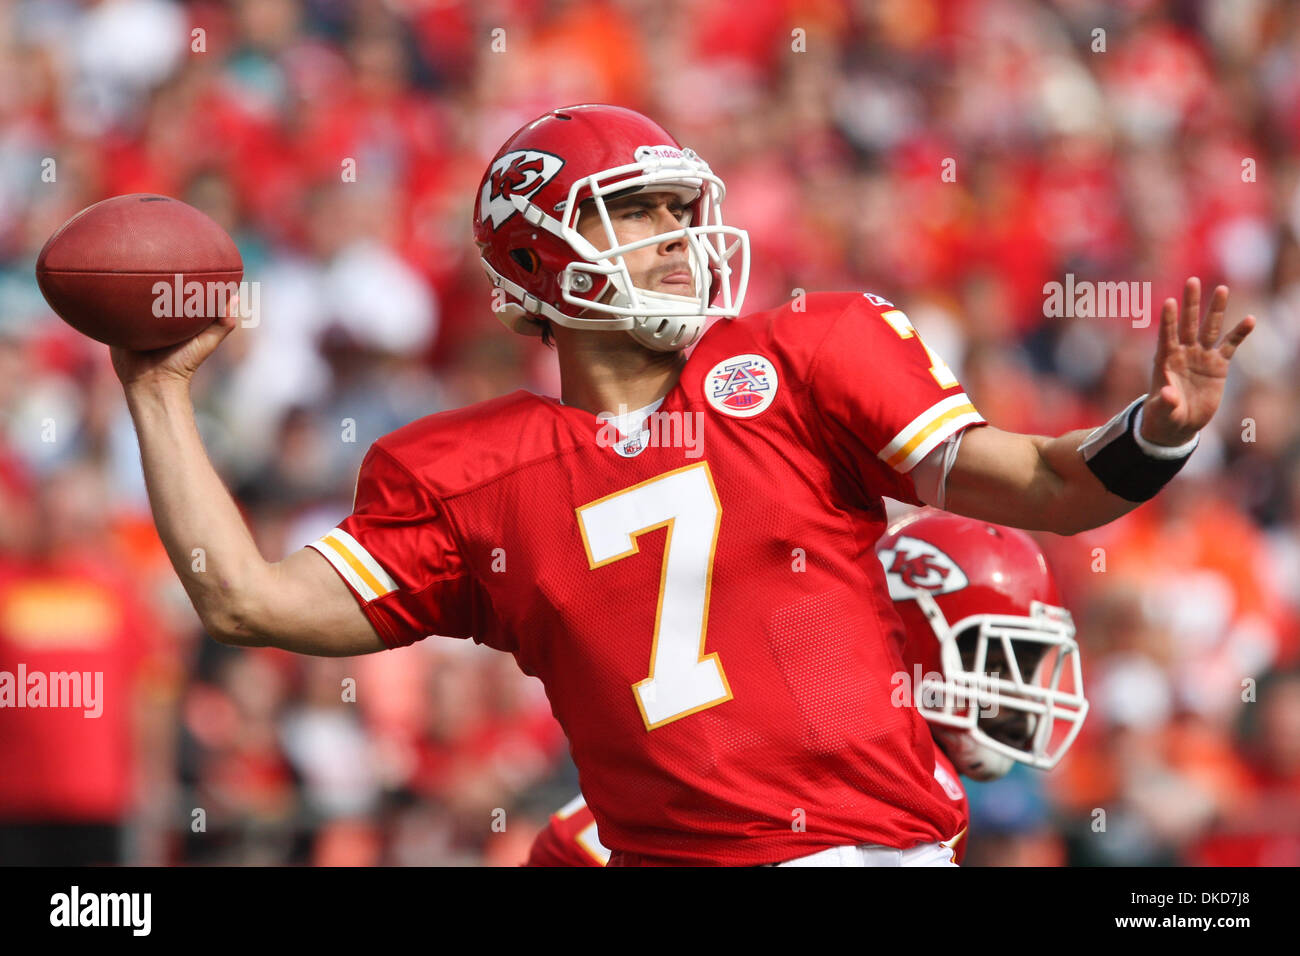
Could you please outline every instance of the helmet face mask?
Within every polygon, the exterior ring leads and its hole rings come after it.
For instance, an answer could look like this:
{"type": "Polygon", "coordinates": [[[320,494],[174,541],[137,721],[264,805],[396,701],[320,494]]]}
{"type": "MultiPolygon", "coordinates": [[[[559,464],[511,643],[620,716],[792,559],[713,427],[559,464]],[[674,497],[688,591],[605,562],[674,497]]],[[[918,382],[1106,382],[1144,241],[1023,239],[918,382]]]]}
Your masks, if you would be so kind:
{"type": "Polygon", "coordinates": [[[979,780],[996,779],[1017,762],[1045,770],[1056,766],[1076,739],[1088,712],[1074,623],[1062,606],[1041,548],[1023,532],[927,508],[918,510],[892,526],[876,545],[890,595],[905,626],[903,661],[912,671],[913,702],[961,773],[979,780]]]}
{"type": "MultiPolygon", "coordinates": [[[[748,241],[745,231],[722,224],[721,208],[726,186],[692,150],[673,150],[679,156],[663,155],[668,150],[661,146],[655,152],[639,148],[643,158],[636,163],[610,169],[575,181],[565,204],[561,235],[583,259],[570,262],[560,276],[563,302],[593,312],[632,320],[627,329],[643,344],[661,351],[688,347],[697,337],[707,316],[736,316],[743,304],[749,266],[748,241]],[[608,211],[609,202],[637,192],[675,191],[688,204],[682,228],[621,244],[608,211]],[[625,258],[628,253],[680,239],[684,242],[696,294],[684,296],[636,287],[625,258]],[[613,290],[607,301],[589,301],[572,293],[573,280],[583,275],[608,278],[613,290]],[[606,240],[603,248],[597,248],[577,231],[580,212],[589,207],[597,216],[606,240]],[[732,258],[742,252],[737,288],[733,290],[732,258]],[[715,294],[720,294],[722,302],[714,307],[715,294]],[[692,224],[697,212],[701,222],[692,224]]],[[[574,316],[572,327],[594,327],[598,319],[574,316]]]]}
{"type": "Polygon", "coordinates": [[[591,105],[557,110],[524,127],[501,149],[482,181],[474,228],[487,275],[511,299],[498,314],[516,332],[540,334],[539,317],[576,330],[628,331],[642,346],[674,352],[695,343],[709,317],[736,317],[742,308],[749,270],[748,236],[743,230],[723,224],[721,211],[726,186],[693,151],[677,146],[666,132],[638,113],[614,107],[591,105]],[[676,192],[686,205],[687,215],[681,228],[620,244],[606,203],[637,192],[676,192]],[[625,258],[632,252],[676,240],[683,240],[695,293],[680,295],[637,287],[625,258]],[[589,208],[596,215],[605,239],[602,249],[578,232],[579,215],[589,208]],[[531,268],[521,268],[514,254],[523,249],[531,268]]]}
{"type": "MultiPolygon", "coordinates": [[[[969,617],[950,627],[936,605],[933,616],[927,614],[940,647],[942,671],[924,675],[916,690],[916,706],[931,724],[965,732],[980,747],[1011,760],[1044,770],[1055,767],[1073,743],[1087,714],[1088,703],[1082,692],[1080,657],[1073,624],[1067,610],[1035,602],[1030,617],[985,614],[969,617]]],[[[935,601],[928,593],[917,596],[918,604],[935,601]]]]}

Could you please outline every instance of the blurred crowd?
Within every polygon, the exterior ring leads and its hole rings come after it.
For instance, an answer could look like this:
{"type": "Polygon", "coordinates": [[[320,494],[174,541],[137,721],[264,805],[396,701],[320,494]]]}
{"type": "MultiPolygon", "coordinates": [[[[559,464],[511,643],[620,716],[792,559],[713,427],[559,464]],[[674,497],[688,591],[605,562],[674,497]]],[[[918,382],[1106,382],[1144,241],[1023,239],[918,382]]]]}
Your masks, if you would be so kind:
{"type": "Polygon", "coordinates": [[[1160,497],[1110,526],[1072,538],[1043,537],[1079,626],[1092,715],[1069,757],[1050,775],[1019,769],[997,784],[971,784],[970,864],[1300,864],[1300,375],[1300,6],[1288,0],[746,0],[608,0],[238,0],[219,2],[0,0],[0,668],[103,670],[105,716],[0,710],[0,863],[43,824],[67,821],[91,828],[69,853],[105,840],[104,856],[131,862],[518,863],[545,817],[577,791],[576,776],[542,690],[506,657],[466,641],[438,639],[361,659],[313,659],[223,647],[204,636],[153,530],[131,424],[104,348],[79,337],[49,312],[34,281],[34,261],[48,234],[84,205],[121,192],[162,192],[200,207],[236,237],[249,279],[261,282],[261,324],[235,332],[201,370],[193,391],[204,441],[270,561],[311,542],[348,513],[358,463],[372,440],[419,416],[523,388],[558,395],[554,353],[497,323],[469,231],[475,189],[488,159],[512,130],[553,106],[598,100],[643,109],[703,156],[727,182],[726,221],[749,230],[756,264],[746,306],[768,308],[803,290],[868,289],[895,301],[957,373],[982,414],[1001,428],[1047,435],[1098,424],[1148,388],[1155,330],[1124,319],[1046,316],[1044,283],[1076,279],[1152,283],[1153,311],[1191,275],[1231,285],[1230,320],[1254,312],[1261,324],[1237,357],[1225,403],[1189,465],[1160,497]]]}

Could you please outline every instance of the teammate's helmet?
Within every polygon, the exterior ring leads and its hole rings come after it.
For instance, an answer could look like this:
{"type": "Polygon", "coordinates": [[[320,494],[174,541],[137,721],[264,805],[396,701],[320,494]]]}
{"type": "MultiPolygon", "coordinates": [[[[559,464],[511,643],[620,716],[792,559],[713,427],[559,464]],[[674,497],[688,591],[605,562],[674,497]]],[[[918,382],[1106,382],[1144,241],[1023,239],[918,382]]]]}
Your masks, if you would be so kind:
{"type": "Polygon", "coordinates": [[[891,526],[876,546],[896,608],[907,628],[903,657],[913,684],[916,704],[959,771],[975,779],[993,779],[1007,772],[1013,760],[1044,769],[1054,767],[1073,743],[1087,714],[1074,626],[1069,612],[1061,606],[1057,588],[1040,547],[1024,532],[928,508],[914,512],[891,526]]]}
{"type": "Polygon", "coordinates": [[[589,103],[555,110],[522,127],[500,148],[483,177],[475,203],[474,232],[486,273],[508,299],[498,316],[514,332],[541,335],[542,317],[574,329],[625,330],[646,346],[663,352],[686,348],[697,339],[708,316],[736,317],[742,306],[749,270],[748,236],[743,230],[723,225],[721,211],[725,185],[693,151],[684,148],[660,126],[633,110],[589,103]],[[676,192],[687,208],[683,228],[619,246],[606,207],[606,199],[643,191],[676,192]],[[623,258],[631,250],[683,238],[697,294],[678,295],[636,288],[623,258]],[[599,249],[576,230],[581,205],[591,202],[604,227],[605,241],[599,249]],[[738,275],[731,260],[740,251],[738,275]]]}

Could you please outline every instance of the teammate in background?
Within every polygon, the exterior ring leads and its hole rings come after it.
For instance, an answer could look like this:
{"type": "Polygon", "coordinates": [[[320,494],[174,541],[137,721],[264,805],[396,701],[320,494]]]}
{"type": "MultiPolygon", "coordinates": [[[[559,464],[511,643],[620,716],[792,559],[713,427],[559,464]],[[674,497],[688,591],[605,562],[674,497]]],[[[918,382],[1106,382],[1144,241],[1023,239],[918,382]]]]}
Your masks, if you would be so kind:
{"type": "Polygon", "coordinates": [[[586,105],[555,110],[520,128],[489,163],[476,197],[474,232],[502,320],[515,331],[554,339],[562,383],[560,400],[523,391],[421,419],[376,441],[361,465],[352,514],[324,538],[274,564],[264,560],[205,453],[195,425],[188,387],[195,370],[235,325],[225,318],[179,347],[155,353],[112,352],[137,431],[155,523],[206,630],[223,643],[343,657],[407,645],[433,634],[471,639],[512,654],[524,672],[541,678],[614,865],[779,863],[841,848],[862,866],[943,864],[960,816],[933,776],[934,744],[925,719],[890,702],[901,630],[881,570],[866,559],[885,526],[883,495],[1006,525],[1068,534],[1103,525],[1153,496],[1179,470],[1220,403],[1231,356],[1253,327],[1251,316],[1222,336],[1228,289],[1219,286],[1202,321],[1198,280],[1163,308],[1150,390],[1100,428],[1046,439],[987,427],[948,366],[922,343],[903,311],[870,292],[820,293],[740,317],[749,267],[747,236],[721,220],[724,185],[703,160],[646,117],[614,106],[586,105]],[[206,549],[206,572],[191,570],[192,548],[206,549]]]}
{"type": "MultiPolygon", "coordinates": [[[[1047,770],[1055,766],[1071,746],[1088,712],[1072,619],[1063,606],[1042,550],[1024,533],[924,507],[895,522],[875,547],[896,607],[904,622],[901,672],[895,676],[896,690],[905,691],[899,705],[914,706],[930,723],[936,742],[934,776],[961,816],[959,831],[944,844],[953,848],[953,862],[964,859],[969,812],[959,773],[981,782],[1001,778],[1016,761],[1047,770]]],[[[581,795],[555,813],[534,842],[526,866],[605,866],[611,853],[602,845],[593,814],[581,795]]]]}

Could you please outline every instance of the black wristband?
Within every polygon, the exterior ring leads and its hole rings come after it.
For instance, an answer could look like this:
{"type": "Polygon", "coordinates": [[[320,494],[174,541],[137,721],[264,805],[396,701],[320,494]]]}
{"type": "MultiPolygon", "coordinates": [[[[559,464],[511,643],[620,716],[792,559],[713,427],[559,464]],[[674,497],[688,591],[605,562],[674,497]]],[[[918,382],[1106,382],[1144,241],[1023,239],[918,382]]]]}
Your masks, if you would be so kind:
{"type": "Polygon", "coordinates": [[[1128,501],[1143,502],[1151,498],[1178,473],[1190,456],[1191,450],[1176,457],[1153,457],[1142,450],[1135,437],[1135,421],[1145,397],[1136,400],[1104,426],[1094,431],[1079,448],[1089,468],[1108,491],[1128,501]]]}

